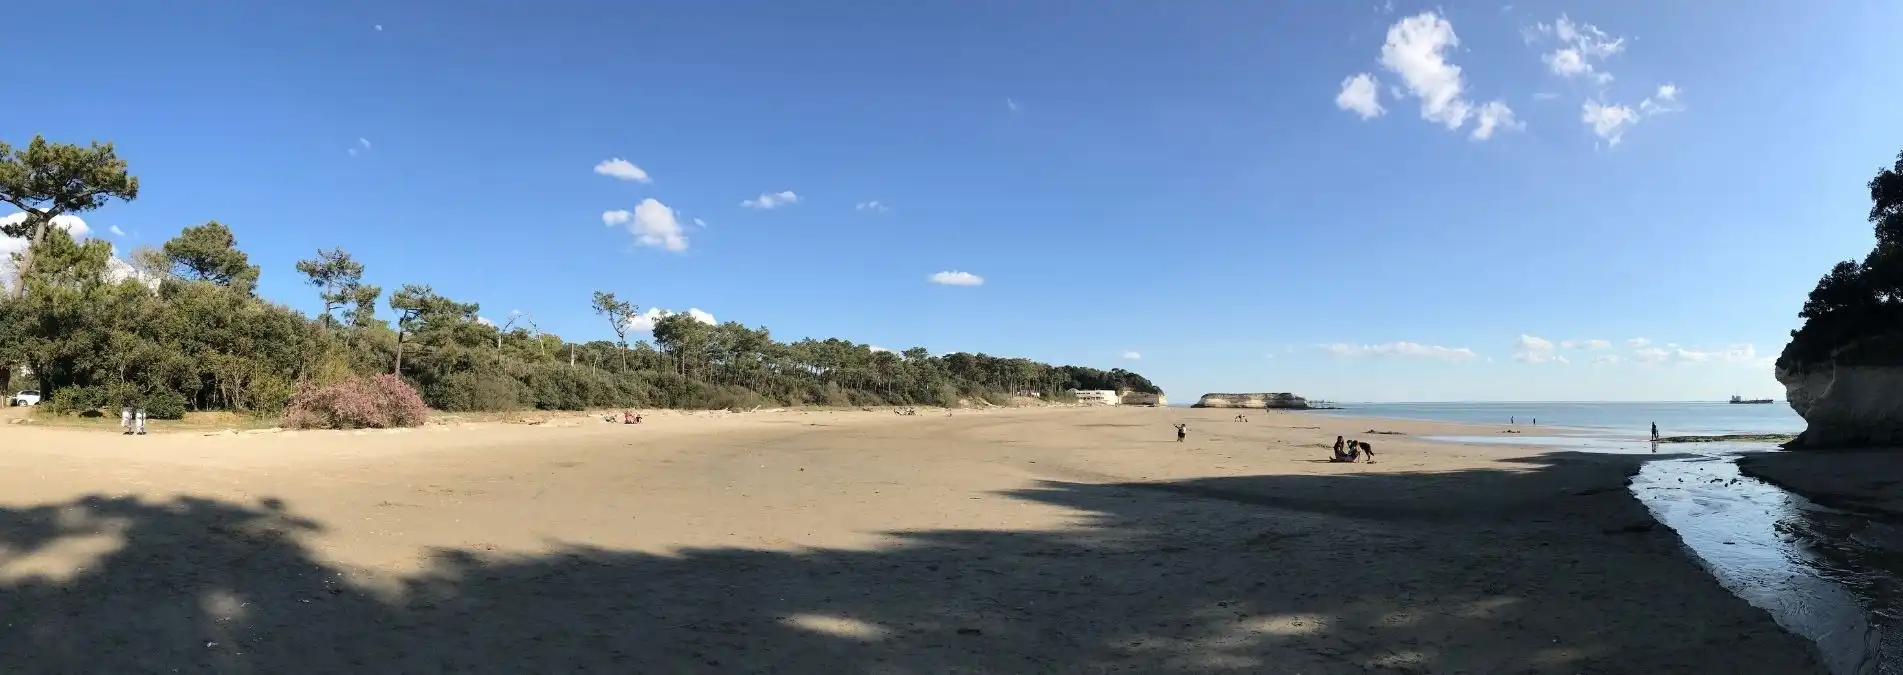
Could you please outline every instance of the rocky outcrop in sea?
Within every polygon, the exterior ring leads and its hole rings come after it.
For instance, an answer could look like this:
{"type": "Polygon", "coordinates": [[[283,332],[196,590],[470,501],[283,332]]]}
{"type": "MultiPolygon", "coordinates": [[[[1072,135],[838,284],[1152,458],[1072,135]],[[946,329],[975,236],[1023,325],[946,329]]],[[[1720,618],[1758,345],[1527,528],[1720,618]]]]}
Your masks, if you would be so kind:
{"type": "Polygon", "coordinates": [[[1199,408],[1238,408],[1261,409],[1310,409],[1307,399],[1291,393],[1210,393],[1202,396],[1192,407],[1199,408]]]}

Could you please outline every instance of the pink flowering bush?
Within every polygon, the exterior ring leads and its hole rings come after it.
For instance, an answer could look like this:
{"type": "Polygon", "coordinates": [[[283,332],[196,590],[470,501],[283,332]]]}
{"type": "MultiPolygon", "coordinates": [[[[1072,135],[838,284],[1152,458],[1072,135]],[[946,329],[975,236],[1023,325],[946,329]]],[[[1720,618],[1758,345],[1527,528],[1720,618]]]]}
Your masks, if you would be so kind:
{"type": "Polygon", "coordinates": [[[342,429],[412,427],[422,425],[428,419],[428,407],[414,389],[398,377],[388,374],[381,374],[371,377],[350,377],[328,385],[318,385],[308,381],[301,382],[285,407],[280,424],[286,428],[305,429],[342,429]]]}

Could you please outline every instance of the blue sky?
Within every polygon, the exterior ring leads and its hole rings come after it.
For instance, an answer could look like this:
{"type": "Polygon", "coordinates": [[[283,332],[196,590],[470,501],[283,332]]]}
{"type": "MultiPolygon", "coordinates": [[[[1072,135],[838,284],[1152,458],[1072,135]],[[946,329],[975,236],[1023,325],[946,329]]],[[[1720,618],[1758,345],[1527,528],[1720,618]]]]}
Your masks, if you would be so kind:
{"type": "Polygon", "coordinates": [[[1810,286],[1837,260],[1862,257],[1872,244],[1863,183],[1902,148],[1901,4],[1872,0],[1829,3],[1576,3],[948,2],[235,2],[172,3],[72,1],[36,7],[34,25],[73,32],[69,48],[14,49],[9,67],[33,94],[0,109],[6,141],[112,139],[142,180],[142,198],[88,215],[89,231],[126,251],[213,218],[229,225],[264,273],[260,293],[308,310],[316,301],[291,266],[320,247],[345,246],[385,288],[422,281],[497,318],[516,308],[569,340],[611,336],[587,305],[593,289],[611,290],[640,304],[772,327],[775,337],[838,336],[897,349],[962,350],[1139,370],[1182,401],[1208,391],[1288,390],[1335,400],[1690,400],[1779,393],[1769,369],[1810,286]],[[941,271],[981,276],[977,286],[932,283],[941,271]]]}

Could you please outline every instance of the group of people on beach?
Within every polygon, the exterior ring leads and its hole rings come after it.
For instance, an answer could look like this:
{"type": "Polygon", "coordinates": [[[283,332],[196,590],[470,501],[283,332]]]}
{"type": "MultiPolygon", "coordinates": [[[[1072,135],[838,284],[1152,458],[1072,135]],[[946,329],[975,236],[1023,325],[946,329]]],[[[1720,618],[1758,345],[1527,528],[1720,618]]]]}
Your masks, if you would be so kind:
{"type": "Polygon", "coordinates": [[[1358,462],[1364,455],[1369,463],[1375,462],[1371,444],[1357,440],[1344,440],[1343,436],[1338,436],[1333,446],[1333,455],[1329,461],[1334,462],[1358,462]]]}

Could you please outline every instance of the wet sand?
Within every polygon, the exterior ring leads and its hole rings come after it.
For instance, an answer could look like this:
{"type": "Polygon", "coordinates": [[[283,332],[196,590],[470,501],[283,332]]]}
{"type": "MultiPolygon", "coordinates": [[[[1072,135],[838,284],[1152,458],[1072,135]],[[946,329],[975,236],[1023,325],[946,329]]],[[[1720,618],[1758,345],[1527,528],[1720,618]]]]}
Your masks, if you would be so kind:
{"type": "Polygon", "coordinates": [[[0,663],[20,672],[326,672],[1009,673],[1819,673],[1807,645],[1716,584],[1622,486],[1644,458],[1412,440],[1411,436],[1496,434],[1500,429],[1285,413],[1168,409],[1009,409],[897,417],[889,412],[660,413],[636,428],[577,417],[541,425],[462,424],[399,432],[123,436],[10,424],[0,435],[0,663]],[[1376,465],[1323,461],[1337,433],[1374,442],[1376,465]],[[1189,423],[1189,441],[1175,442],[1174,422],[1189,423]]]}

